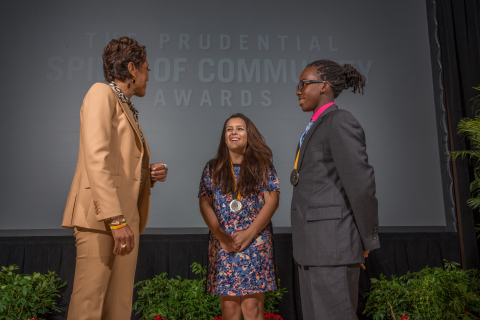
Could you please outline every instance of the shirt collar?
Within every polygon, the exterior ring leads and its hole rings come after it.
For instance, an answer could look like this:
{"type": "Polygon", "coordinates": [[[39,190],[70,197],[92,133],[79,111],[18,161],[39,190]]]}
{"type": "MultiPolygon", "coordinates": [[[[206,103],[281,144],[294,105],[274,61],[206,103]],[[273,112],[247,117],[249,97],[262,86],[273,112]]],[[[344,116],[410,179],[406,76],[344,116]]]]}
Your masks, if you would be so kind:
{"type": "Polygon", "coordinates": [[[316,121],[319,116],[329,107],[335,104],[334,102],[330,102],[320,107],[313,115],[311,119],[311,121],[316,121]]]}
{"type": "Polygon", "coordinates": [[[115,82],[110,82],[109,85],[112,89],[115,93],[116,92],[119,97],[122,101],[123,102],[129,104],[129,105],[133,103],[126,97],[122,91],[115,82]]]}
{"type": "Polygon", "coordinates": [[[133,115],[135,119],[135,121],[138,121],[138,111],[134,106],[132,102],[126,97],[122,91],[115,82],[110,82],[109,85],[116,94],[117,92],[117,94],[122,102],[127,103],[127,104],[132,112],[133,115]]]}

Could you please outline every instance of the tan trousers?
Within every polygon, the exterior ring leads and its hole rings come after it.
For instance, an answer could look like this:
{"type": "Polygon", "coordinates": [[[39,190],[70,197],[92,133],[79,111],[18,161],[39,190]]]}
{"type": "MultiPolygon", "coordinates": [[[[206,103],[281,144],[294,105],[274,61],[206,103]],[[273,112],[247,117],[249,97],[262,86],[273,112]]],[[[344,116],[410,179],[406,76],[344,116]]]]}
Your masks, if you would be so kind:
{"type": "Polygon", "coordinates": [[[135,236],[135,248],[130,254],[122,257],[113,254],[114,240],[111,233],[79,228],[75,229],[77,255],[74,282],[68,313],[68,320],[131,320],[133,290],[139,243],[139,219],[138,209],[132,221],[127,221],[135,236]]]}

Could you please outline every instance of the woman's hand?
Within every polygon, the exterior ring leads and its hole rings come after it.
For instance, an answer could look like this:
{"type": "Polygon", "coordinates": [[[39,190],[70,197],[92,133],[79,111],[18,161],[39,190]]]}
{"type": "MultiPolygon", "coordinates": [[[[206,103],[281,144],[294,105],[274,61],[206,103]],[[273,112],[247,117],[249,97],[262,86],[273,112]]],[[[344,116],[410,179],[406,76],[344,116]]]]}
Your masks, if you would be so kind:
{"type": "Polygon", "coordinates": [[[232,237],[235,242],[239,248],[240,249],[236,252],[244,251],[251,243],[252,242],[255,235],[248,229],[233,234],[232,237]]]}
{"type": "Polygon", "coordinates": [[[127,255],[131,253],[135,246],[134,239],[134,235],[132,231],[128,225],[120,229],[111,230],[115,243],[113,253],[117,255],[123,256],[127,255]]]}
{"type": "Polygon", "coordinates": [[[168,170],[167,165],[164,163],[156,163],[150,165],[151,177],[158,181],[162,181],[161,182],[165,181],[167,176],[168,170]]]}
{"type": "Polygon", "coordinates": [[[221,236],[218,240],[219,240],[220,244],[226,253],[228,254],[232,252],[236,252],[239,250],[240,246],[236,244],[232,236],[229,235],[225,233],[225,234],[221,236]]]}

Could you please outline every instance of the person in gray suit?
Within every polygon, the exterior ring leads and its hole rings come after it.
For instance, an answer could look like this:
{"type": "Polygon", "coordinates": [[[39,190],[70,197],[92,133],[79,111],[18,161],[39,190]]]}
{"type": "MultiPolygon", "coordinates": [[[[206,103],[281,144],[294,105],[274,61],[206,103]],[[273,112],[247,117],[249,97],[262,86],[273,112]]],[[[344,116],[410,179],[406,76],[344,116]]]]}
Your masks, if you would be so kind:
{"type": "Polygon", "coordinates": [[[353,87],[353,92],[363,93],[366,78],[350,65],[341,66],[331,60],[318,60],[309,64],[301,74],[296,93],[303,112],[313,112],[313,116],[301,138],[296,154],[296,159],[290,182],[294,185],[291,207],[291,218],[293,245],[293,256],[298,266],[303,320],[340,320],[357,319],[356,313],[360,267],[364,268],[364,259],[370,251],[380,247],[378,235],[378,206],[373,168],[368,162],[364,132],[360,124],[350,112],[338,109],[333,100],[345,89],[353,87]]]}

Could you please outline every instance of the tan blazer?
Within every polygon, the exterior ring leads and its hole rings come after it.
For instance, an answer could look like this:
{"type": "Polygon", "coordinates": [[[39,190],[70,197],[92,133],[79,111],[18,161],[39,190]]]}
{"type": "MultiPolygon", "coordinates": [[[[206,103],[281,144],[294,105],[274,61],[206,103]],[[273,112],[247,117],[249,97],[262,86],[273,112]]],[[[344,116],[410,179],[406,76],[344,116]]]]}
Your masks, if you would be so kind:
{"type": "Polygon", "coordinates": [[[137,125],[127,104],[122,102],[118,96],[108,84],[96,83],[90,89],[84,99],[80,112],[80,140],[78,161],[63,217],[62,227],[71,228],[79,227],[104,231],[110,231],[105,219],[123,214],[127,221],[131,220],[137,205],[140,215],[140,233],[144,231],[148,220],[150,204],[150,189],[151,185],[149,164],[150,152],[146,140],[143,147],[137,125]],[[141,171],[143,180],[140,185],[141,171]]]}

